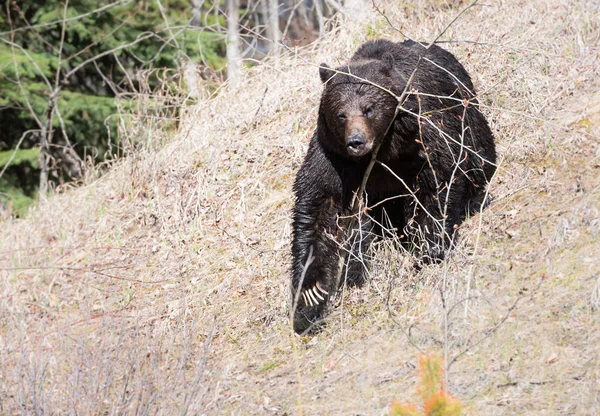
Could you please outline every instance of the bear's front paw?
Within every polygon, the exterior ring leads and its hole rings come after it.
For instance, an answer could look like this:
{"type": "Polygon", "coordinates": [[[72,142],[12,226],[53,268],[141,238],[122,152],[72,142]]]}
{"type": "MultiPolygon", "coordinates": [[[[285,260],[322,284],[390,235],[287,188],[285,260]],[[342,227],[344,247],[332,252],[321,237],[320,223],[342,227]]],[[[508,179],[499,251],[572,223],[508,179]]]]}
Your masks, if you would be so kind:
{"type": "Polygon", "coordinates": [[[301,299],[296,306],[293,322],[294,329],[296,333],[301,334],[318,330],[326,307],[328,292],[317,282],[314,286],[307,289],[302,290],[301,295],[301,299]]]}
{"type": "Polygon", "coordinates": [[[328,292],[321,287],[318,281],[312,288],[306,289],[301,292],[302,297],[304,301],[305,305],[312,306],[318,306],[321,301],[325,301],[325,299],[322,295],[328,296],[328,292]]]}

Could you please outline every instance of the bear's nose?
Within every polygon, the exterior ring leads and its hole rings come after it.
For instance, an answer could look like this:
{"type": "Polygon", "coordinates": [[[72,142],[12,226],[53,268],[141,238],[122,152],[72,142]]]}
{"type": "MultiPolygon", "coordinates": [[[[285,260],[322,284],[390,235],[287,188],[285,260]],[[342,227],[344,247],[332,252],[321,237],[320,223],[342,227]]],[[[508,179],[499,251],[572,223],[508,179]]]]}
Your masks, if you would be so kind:
{"type": "Polygon", "coordinates": [[[346,141],[347,147],[354,148],[352,149],[357,149],[363,145],[365,144],[365,139],[362,135],[358,134],[355,134],[347,138],[346,141]]]}

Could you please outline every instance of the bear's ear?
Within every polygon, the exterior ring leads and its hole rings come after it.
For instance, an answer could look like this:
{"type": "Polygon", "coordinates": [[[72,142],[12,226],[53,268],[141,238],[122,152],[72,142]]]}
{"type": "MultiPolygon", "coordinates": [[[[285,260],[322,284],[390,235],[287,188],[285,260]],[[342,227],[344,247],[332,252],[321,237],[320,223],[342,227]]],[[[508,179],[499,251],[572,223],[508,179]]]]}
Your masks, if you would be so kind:
{"type": "Polygon", "coordinates": [[[322,83],[325,83],[333,77],[336,73],[336,72],[331,69],[326,63],[321,63],[319,67],[319,73],[322,83]]]}
{"type": "Polygon", "coordinates": [[[389,52],[387,52],[382,55],[381,61],[382,63],[382,72],[387,74],[391,73],[392,70],[394,66],[394,59],[393,55],[389,52]]]}

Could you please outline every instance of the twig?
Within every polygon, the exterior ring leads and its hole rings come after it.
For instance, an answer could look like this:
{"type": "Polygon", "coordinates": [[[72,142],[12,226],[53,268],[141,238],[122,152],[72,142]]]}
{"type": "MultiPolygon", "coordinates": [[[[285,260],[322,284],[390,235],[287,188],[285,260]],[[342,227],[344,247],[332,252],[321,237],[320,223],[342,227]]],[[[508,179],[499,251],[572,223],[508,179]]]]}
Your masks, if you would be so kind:
{"type": "MultiPolygon", "coordinates": [[[[32,270],[62,270],[83,272],[88,273],[92,273],[113,279],[133,282],[145,284],[153,284],[171,282],[174,280],[165,279],[154,281],[144,281],[139,279],[127,278],[118,276],[110,275],[99,270],[89,269],[81,267],[59,266],[24,266],[22,267],[0,267],[0,271],[9,271],[32,270]]],[[[123,268],[129,268],[128,266],[123,268]]]]}
{"type": "Polygon", "coordinates": [[[250,124],[251,125],[253,125],[255,122],[259,113],[263,106],[266,95],[268,91],[268,86],[266,86],[264,91],[258,107],[254,115],[250,124]]]}
{"type": "Polygon", "coordinates": [[[310,245],[307,259],[303,267],[299,283],[298,284],[298,289],[295,294],[290,312],[289,322],[290,326],[290,332],[294,357],[294,361],[298,385],[297,395],[298,405],[298,414],[301,416],[303,414],[301,405],[302,391],[302,378],[298,353],[297,342],[294,329],[294,318],[296,311],[302,288],[302,284],[309,266],[314,260],[312,245],[310,245]]]}
{"type": "MultiPolygon", "coordinates": [[[[507,320],[518,305],[518,304],[527,294],[524,293],[518,297],[515,301],[509,308],[505,314],[497,324],[485,331],[485,335],[484,335],[479,339],[465,348],[465,349],[452,358],[448,363],[447,367],[447,371],[449,371],[452,365],[462,356],[472,349],[480,344],[486,339],[498,330],[501,325],[507,320]]],[[[543,277],[532,292],[534,292],[539,289],[544,280],[543,277]]]]}
{"type": "Polygon", "coordinates": [[[69,22],[79,20],[89,16],[95,14],[102,12],[108,9],[122,4],[126,4],[132,2],[132,0],[121,0],[116,2],[105,5],[96,9],[92,11],[75,16],[70,18],[57,20],[50,22],[42,24],[34,25],[30,25],[26,27],[11,29],[10,31],[0,32],[0,36],[27,30],[33,30],[56,25],[65,22],[69,22]]]}
{"type": "Polygon", "coordinates": [[[107,51],[105,51],[95,56],[84,61],[74,68],[65,74],[63,80],[67,80],[67,79],[86,65],[103,57],[135,45],[139,43],[156,35],[154,32],[146,32],[145,34],[139,35],[137,39],[128,43],[125,43],[119,46],[107,51]]]}
{"type": "Polygon", "coordinates": [[[35,132],[39,132],[39,130],[26,130],[22,135],[14,149],[9,159],[5,164],[1,171],[0,172],[0,178],[2,177],[6,170],[14,159],[18,150],[25,138],[29,133],[35,132]]]}
{"type": "Polygon", "coordinates": [[[403,333],[410,344],[422,354],[425,354],[425,351],[413,341],[410,335],[401,323],[395,319],[395,316],[390,304],[391,298],[392,285],[390,283],[388,291],[388,295],[386,303],[389,318],[392,320],[403,333]]]}
{"type": "MultiPolygon", "coordinates": [[[[489,192],[491,184],[497,177],[501,169],[500,169],[504,161],[503,157],[498,164],[498,166],[492,177],[491,177],[484,196],[479,212],[479,219],[477,232],[476,239],[472,256],[475,256],[479,249],[480,237],[482,232],[483,222],[483,217],[482,213],[487,201],[489,200],[489,192]]],[[[464,309],[464,320],[466,320],[468,313],[468,302],[470,294],[472,277],[474,268],[474,264],[471,264],[467,275],[467,287],[465,304],[464,309]]]]}
{"type": "Polygon", "coordinates": [[[398,99],[398,103],[393,117],[384,134],[376,142],[371,154],[371,159],[365,171],[365,173],[352,208],[352,211],[356,213],[360,204],[369,176],[376,161],[377,155],[384,138],[392,127],[398,114],[401,110],[405,111],[402,106],[409,93],[409,89],[422,60],[429,50],[435,43],[460,17],[464,13],[471,8],[475,6],[478,0],[474,0],[470,5],[465,8],[453,19],[446,26],[438,35],[434,40],[430,42],[426,48],[421,53],[413,71],[407,82],[403,92],[398,99]]]}
{"type": "Polygon", "coordinates": [[[435,42],[438,44],[450,43],[461,43],[474,44],[480,46],[484,46],[497,47],[501,49],[508,49],[517,52],[526,52],[533,53],[541,55],[548,57],[556,57],[573,59],[572,57],[558,54],[546,53],[548,52],[533,49],[512,47],[510,46],[497,43],[483,42],[476,41],[470,40],[444,40],[435,42]]]}
{"type": "Polygon", "coordinates": [[[388,24],[391,28],[399,33],[404,37],[410,40],[414,40],[411,38],[399,29],[395,27],[387,16],[384,12],[380,10],[379,6],[375,4],[375,0],[372,0],[372,5],[376,12],[377,12],[386,20],[388,24]]]}

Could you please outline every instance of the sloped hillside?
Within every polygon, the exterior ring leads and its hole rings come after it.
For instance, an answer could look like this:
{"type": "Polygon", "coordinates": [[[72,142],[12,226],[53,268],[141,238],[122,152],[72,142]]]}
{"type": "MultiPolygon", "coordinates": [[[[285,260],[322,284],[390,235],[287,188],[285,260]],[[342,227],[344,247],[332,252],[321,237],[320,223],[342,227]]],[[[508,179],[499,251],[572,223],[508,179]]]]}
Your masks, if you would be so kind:
{"type": "MultiPolygon", "coordinates": [[[[600,414],[600,11],[597,1],[490,0],[465,12],[440,39],[469,69],[496,137],[501,163],[490,189],[494,203],[462,225],[460,246],[444,264],[415,269],[410,258],[381,242],[375,249],[371,277],[364,288],[346,290],[323,332],[311,337],[294,336],[288,321],[288,298],[291,185],[315,125],[321,87],[315,63],[343,63],[363,41],[374,38],[432,40],[466,5],[436,1],[395,3],[368,10],[360,21],[348,20],[311,47],[247,71],[243,87],[203,101],[186,115],[178,133],[156,152],[142,150],[116,164],[108,174],[51,197],[23,220],[4,220],[0,240],[0,414],[385,414],[392,400],[415,401],[416,361],[421,351],[446,357],[448,387],[472,415],[539,414],[600,414]]],[[[158,142],[160,131],[147,129],[142,136],[158,142]]]]}

